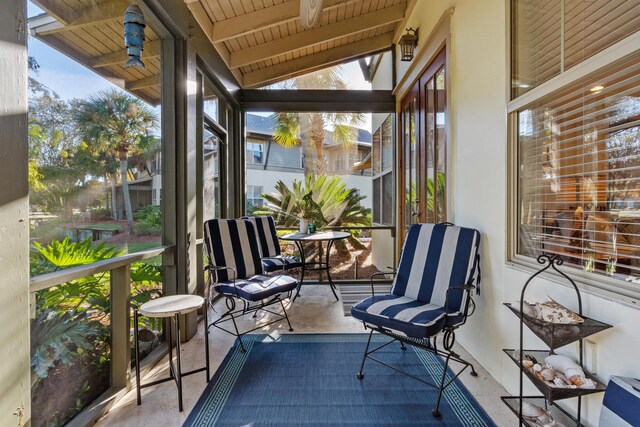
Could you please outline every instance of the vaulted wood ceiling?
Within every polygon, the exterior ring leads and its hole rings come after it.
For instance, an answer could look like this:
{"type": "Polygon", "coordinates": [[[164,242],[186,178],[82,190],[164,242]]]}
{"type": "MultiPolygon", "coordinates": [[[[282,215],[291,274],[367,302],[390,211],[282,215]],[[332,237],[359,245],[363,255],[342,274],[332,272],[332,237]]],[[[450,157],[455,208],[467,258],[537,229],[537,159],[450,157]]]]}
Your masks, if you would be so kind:
{"type": "Polygon", "coordinates": [[[143,60],[147,69],[122,67],[128,58],[124,43],[124,31],[123,18],[124,12],[131,2],[126,0],[31,0],[48,14],[30,19],[29,24],[32,36],[40,40],[96,72],[126,90],[154,105],[160,103],[160,42],[158,36],[151,27],[147,26],[145,33],[147,38],[143,54],[143,60]]]}
{"type": "Polygon", "coordinates": [[[404,0],[324,0],[321,24],[317,27],[305,30],[299,22],[300,0],[185,0],[195,18],[243,87],[248,88],[262,86],[389,48],[402,30],[408,4],[415,2],[404,0]]]}
{"type": "MultiPolygon", "coordinates": [[[[325,0],[321,22],[318,26],[304,30],[299,22],[300,0],[184,0],[194,17],[243,88],[259,87],[387,49],[399,38],[403,31],[405,20],[416,0],[325,0]]],[[[47,13],[30,19],[29,24],[32,36],[51,46],[139,97],[153,104],[160,102],[160,40],[153,28],[147,26],[143,59],[146,69],[122,67],[128,57],[124,47],[123,26],[123,11],[136,0],[31,0],[47,13]]]]}

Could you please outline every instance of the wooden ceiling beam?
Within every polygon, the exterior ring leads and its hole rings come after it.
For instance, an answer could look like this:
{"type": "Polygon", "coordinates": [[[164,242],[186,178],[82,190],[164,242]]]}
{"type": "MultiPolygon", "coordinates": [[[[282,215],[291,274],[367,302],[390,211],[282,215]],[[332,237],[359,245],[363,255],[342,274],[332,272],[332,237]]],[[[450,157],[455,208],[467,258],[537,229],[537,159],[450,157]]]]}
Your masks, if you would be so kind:
{"type": "MultiPolygon", "coordinates": [[[[123,49],[115,52],[91,58],[91,68],[98,68],[113,65],[122,64],[128,60],[129,56],[126,49],[123,49]]],[[[161,44],[160,40],[157,40],[145,43],[142,59],[152,57],[160,56],[161,52],[161,44]]]]}
{"type": "Polygon", "coordinates": [[[229,68],[229,58],[230,54],[223,43],[215,43],[212,36],[213,26],[212,22],[201,3],[197,2],[188,3],[189,10],[200,26],[207,37],[211,42],[218,53],[238,83],[242,81],[242,75],[240,70],[229,68]]]}
{"type": "Polygon", "coordinates": [[[362,57],[370,54],[380,52],[391,47],[393,42],[393,32],[389,32],[370,38],[368,38],[310,55],[277,64],[270,67],[247,73],[244,75],[243,84],[243,88],[253,88],[270,84],[320,69],[339,64],[351,59],[362,57]]]}
{"type": "Polygon", "coordinates": [[[67,25],[71,22],[77,19],[76,13],[74,10],[58,0],[32,0],[32,3],[49,14],[62,24],[67,25]]]}
{"type": "MultiPolygon", "coordinates": [[[[262,30],[278,25],[298,20],[300,15],[300,0],[292,0],[276,5],[271,6],[221,21],[214,23],[213,26],[212,38],[214,43],[222,42],[226,40],[262,30]]],[[[323,13],[327,13],[332,10],[342,6],[354,3],[359,0],[324,0],[323,13]]],[[[188,3],[192,0],[184,0],[188,3]]]]}
{"type": "Polygon", "coordinates": [[[237,68],[300,49],[347,36],[391,23],[400,21],[404,18],[405,4],[396,5],[320,27],[315,28],[296,34],[231,53],[229,67],[237,68]]]}
{"type": "Polygon", "coordinates": [[[125,89],[130,91],[147,88],[161,85],[160,75],[154,75],[152,76],[137,80],[128,82],[125,83],[125,89]]]}
{"type": "MultiPolygon", "coordinates": [[[[130,0],[114,0],[93,5],[73,12],[72,17],[63,21],[59,20],[56,15],[52,15],[60,22],[44,26],[34,28],[34,32],[38,34],[45,35],[53,34],[58,32],[67,31],[114,20],[122,18],[126,9],[130,4],[130,0]]],[[[51,14],[49,10],[46,11],[51,14]]]]}

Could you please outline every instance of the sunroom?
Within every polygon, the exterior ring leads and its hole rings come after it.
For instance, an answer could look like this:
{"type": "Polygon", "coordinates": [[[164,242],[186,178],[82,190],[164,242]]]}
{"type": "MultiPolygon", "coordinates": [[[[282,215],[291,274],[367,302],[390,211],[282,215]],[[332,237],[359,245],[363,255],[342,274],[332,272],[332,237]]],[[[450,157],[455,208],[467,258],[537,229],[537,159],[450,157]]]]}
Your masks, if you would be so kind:
{"type": "MultiPolygon", "coordinates": [[[[2,320],[0,425],[274,425],[639,425],[640,219],[640,0],[4,0],[0,5],[0,168],[5,185],[0,190],[0,316],[2,320]],[[424,297],[424,283],[454,277],[462,239],[442,238],[439,258],[431,258],[438,232],[474,232],[472,255],[466,254],[459,311],[449,311],[449,289],[442,291],[443,313],[417,338],[416,321],[388,308],[372,316],[370,295],[407,298],[433,308],[437,285],[424,297]],[[268,297],[241,297],[231,276],[233,295],[224,290],[222,268],[237,268],[249,246],[264,258],[271,249],[297,263],[288,271],[273,270],[270,277],[291,277],[290,287],[268,297]],[[149,309],[168,298],[203,302],[187,308],[149,309]],[[273,218],[272,247],[258,218],[273,218]],[[243,315],[220,328],[229,308],[243,315]],[[247,229],[246,241],[227,233],[247,229]],[[375,358],[368,345],[381,348],[375,358]]],[[[258,272],[269,266],[258,257],[258,272]]]]}

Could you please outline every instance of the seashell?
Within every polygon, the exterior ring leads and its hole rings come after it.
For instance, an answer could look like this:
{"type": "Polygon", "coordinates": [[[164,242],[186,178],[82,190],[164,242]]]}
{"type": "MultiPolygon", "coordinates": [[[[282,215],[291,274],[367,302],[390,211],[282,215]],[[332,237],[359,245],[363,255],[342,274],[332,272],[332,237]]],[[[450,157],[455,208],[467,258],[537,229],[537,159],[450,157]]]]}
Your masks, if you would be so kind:
{"type": "Polygon", "coordinates": [[[552,368],[568,377],[575,375],[585,376],[584,372],[580,366],[572,359],[566,356],[562,355],[550,355],[545,358],[545,363],[550,365],[552,368]]]}
{"type": "Polygon", "coordinates": [[[553,368],[543,368],[539,373],[540,376],[546,381],[553,381],[556,376],[556,373],[553,368]]]}
{"type": "MultiPolygon", "coordinates": [[[[531,304],[524,300],[522,312],[525,315],[529,317],[536,318],[537,314],[536,310],[535,309],[531,304]]],[[[520,306],[520,301],[516,301],[515,306],[518,307],[520,306]]]]}
{"type": "Polygon", "coordinates": [[[566,385],[563,379],[557,376],[553,379],[553,381],[554,385],[558,387],[564,388],[566,385]]]}
{"type": "Polygon", "coordinates": [[[532,418],[536,418],[545,415],[545,411],[540,407],[524,401],[522,405],[522,415],[525,417],[532,418]]]}
{"type": "Polygon", "coordinates": [[[537,363],[533,365],[533,371],[538,372],[542,371],[542,365],[541,365],[537,363]]]}
{"type": "Polygon", "coordinates": [[[547,322],[559,324],[579,324],[584,322],[584,319],[577,315],[577,314],[558,303],[554,300],[548,297],[548,299],[543,303],[536,303],[536,312],[537,310],[536,318],[547,322]]]}
{"type": "Polygon", "coordinates": [[[522,364],[526,369],[530,369],[534,364],[534,362],[529,360],[523,360],[522,364]]]}

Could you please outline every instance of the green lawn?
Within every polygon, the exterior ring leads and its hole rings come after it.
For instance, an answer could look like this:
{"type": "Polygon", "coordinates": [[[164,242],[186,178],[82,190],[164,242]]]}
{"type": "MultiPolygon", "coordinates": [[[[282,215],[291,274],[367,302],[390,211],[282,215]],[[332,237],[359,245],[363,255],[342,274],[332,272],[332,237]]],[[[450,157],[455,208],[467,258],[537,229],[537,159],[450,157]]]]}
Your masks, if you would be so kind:
{"type": "Polygon", "coordinates": [[[117,230],[122,231],[122,229],[121,225],[117,224],[109,223],[103,224],[97,223],[95,224],[89,224],[85,226],[81,225],[78,225],[78,228],[85,228],[101,230],[117,230]]]}
{"type": "MultiPolygon", "coordinates": [[[[126,253],[134,253],[139,252],[161,246],[161,242],[129,242],[131,243],[110,244],[114,247],[119,251],[126,251],[126,253]]],[[[144,262],[149,264],[160,265],[162,264],[162,256],[158,256],[145,260],[144,262]]]]}

